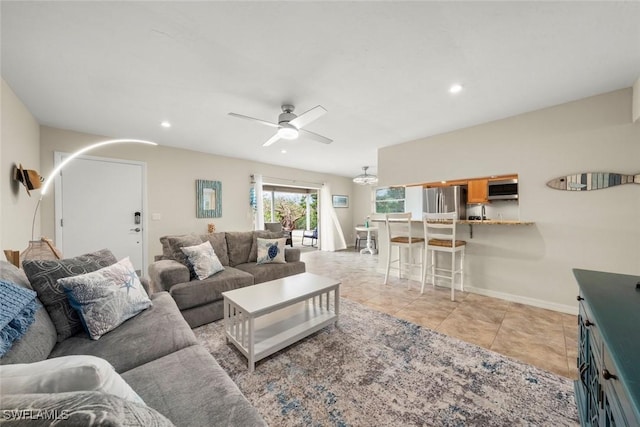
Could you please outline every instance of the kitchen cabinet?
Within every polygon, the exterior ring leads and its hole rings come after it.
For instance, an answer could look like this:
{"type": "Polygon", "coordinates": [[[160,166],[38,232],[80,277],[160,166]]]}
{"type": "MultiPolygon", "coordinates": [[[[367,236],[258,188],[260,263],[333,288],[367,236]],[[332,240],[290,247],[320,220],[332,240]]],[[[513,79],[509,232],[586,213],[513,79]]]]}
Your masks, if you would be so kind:
{"type": "Polygon", "coordinates": [[[468,181],[467,196],[467,203],[471,204],[476,203],[488,203],[488,179],[475,179],[468,181]]]}
{"type": "Polygon", "coordinates": [[[574,383],[575,395],[581,426],[640,426],[640,339],[640,295],[640,276],[635,276],[594,271],[574,269],[574,275],[580,288],[578,325],[579,336],[577,366],[579,371],[579,379],[574,383]]]}

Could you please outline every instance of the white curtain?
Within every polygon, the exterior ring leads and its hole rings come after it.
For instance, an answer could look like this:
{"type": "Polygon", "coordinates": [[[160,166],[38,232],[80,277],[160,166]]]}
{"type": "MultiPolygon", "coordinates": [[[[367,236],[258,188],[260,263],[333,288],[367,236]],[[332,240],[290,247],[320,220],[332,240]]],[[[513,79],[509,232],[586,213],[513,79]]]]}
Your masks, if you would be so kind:
{"type": "Polygon", "coordinates": [[[261,174],[254,174],[253,177],[254,178],[253,183],[256,200],[256,206],[255,219],[254,217],[255,225],[254,223],[255,230],[264,230],[264,212],[263,193],[262,189],[263,185],[263,179],[261,174]]]}
{"type": "Polygon", "coordinates": [[[319,230],[320,250],[325,251],[333,251],[346,249],[346,243],[343,232],[335,211],[332,205],[332,197],[329,184],[325,182],[320,191],[320,225],[319,230]]]}

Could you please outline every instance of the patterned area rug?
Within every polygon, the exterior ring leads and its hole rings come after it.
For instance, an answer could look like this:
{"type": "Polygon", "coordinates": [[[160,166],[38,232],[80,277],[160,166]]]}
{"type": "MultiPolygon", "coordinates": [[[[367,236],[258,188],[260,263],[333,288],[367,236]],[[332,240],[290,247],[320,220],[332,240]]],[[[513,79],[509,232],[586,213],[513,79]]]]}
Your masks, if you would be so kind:
{"type": "Polygon", "coordinates": [[[248,373],[246,358],[231,345],[226,344],[221,321],[197,328],[193,331],[271,426],[531,426],[570,426],[579,425],[572,384],[570,380],[419,326],[367,308],[355,302],[341,298],[341,318],[337,327],[329,326],[305,339],[259,362],[254,373],[248,373]]]}

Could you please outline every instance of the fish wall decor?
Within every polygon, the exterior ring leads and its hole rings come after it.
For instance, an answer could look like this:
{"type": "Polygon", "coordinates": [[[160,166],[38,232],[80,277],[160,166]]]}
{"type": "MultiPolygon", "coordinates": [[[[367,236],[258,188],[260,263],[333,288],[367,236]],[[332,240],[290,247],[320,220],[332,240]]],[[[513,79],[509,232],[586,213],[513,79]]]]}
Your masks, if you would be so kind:
{"type": "Polygon", "coordinates": [[[572,191],[585,191],[602,189],[624,184],[640,184],[640,174],[632,175],[627,175],[615,173],[599,172],[590,172],[588,173],[581,173],[569,175],[553,179],[546,183],[547,186],[554,189],[572,191]]]}

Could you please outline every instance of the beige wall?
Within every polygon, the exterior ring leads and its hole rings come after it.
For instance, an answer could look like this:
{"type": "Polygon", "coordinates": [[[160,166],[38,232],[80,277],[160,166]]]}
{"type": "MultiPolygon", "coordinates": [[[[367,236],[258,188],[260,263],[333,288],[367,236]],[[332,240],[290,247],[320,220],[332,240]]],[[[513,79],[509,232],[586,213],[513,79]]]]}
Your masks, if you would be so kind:
{"type": "Polygon", "coordinates": [[[636,122],[640,121],[640,77],[636,81],[633,86],[633,98],[632,117],[632,121],[636,122]]]}
{"type": "MultiPolygon", "coordinates": [[[[299,181],[318,183],[329,182],[333,194],[351,195],[352,181],[347,178],[243,160],[160,146],[156,147],[136,144],[122,144],[92,150],[86,155],[142,161],[147,163],[148,200],[147,227],[149,242],[148,258],[153,261],[153,256],[161,253],[159,238],[164,235],[194,232],[206,233],[207,223],[214,222],[218,231],[237,231],[253,229],[252,215],[249,203],[250,175],[254,174],[299,181]],[[222,217],[197,219],[195,212],[195,179],[217,180],[222,182],[222,217]],[[161,219],[156,221],[151,220],[151,213],[161,214],[161,219]]],[[[106,139],[98,136],[42,126],[41,131],[41,161],[43,172],[48,173],[53,169],[54,151],[72,152],[91,143],[106,139]]],[[[53,192],[42,201],[42,232],[49,236],[54,236],[54,197],[53,192]]],[[[351,209],[338,209],[337,214],[345,233],[352,228],[351,209]]]]}
{"type": "Polygon", "coordinates": [[[550,179],[573,173],[595,171],[634,174],[640,173],[640,122],[631,123],[632,89],[625,89],[445,134],[379,149],[378,165],[380,185],[424,182],[512,173],[518,173],[520,180],[520,219],[536,222],[534,226],[474,226],[472,240],[466,226],[461,226],[462,235],[468,242],[465,284],[477,292],[563,310],[576,307],[575,297],[577,290],[571,268],[582,268],[640,275],[640,186],[634,184],[587,192],[571,192],[548,189],[545,184],[550,179]]]}
{"type": "MultiPolygon", "coordinates": [[[[1,122],[0,149],[0,197],[1,201],[0,214],[0,248],[23,251],[31,238],[31,230],[32,220],[39,195],[38,191],[32,192],[30,198],[23,185],[13,180],[12,174],[15,165],[22,164],[23,168],[40,171],[39,124],[2,78],[1,85],[1,103],[0,118],[1,122]]],[[[39,236],[39,215],[36,221],[35,236],[39,236]]],[[[1,259],[5,259],[4,254],[0,254],[1,259]]]]}

